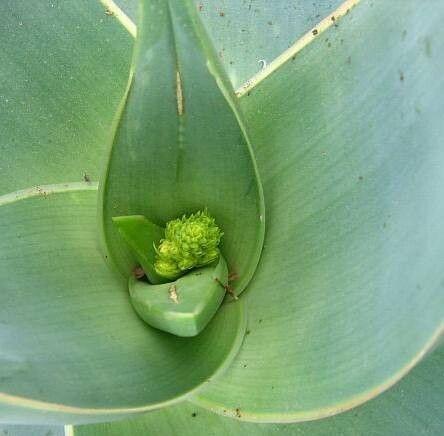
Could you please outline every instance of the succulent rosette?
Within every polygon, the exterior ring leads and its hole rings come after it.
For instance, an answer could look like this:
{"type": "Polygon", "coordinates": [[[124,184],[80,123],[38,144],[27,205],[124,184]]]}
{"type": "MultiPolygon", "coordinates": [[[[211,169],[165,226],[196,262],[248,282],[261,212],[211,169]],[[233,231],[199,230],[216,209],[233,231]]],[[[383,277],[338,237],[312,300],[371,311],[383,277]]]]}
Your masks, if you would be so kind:
{"type": "Polygon", "coordinates": [[[441,340],[444,323],[443,261],[444,257],[444,123],[444,57],[439,55],[444,39],[442,2],[347,0],[308,2],[197,2],[190,0],[141,0],[135,25],[133,2],[82,0],[53,2],[1,1],[0,124],[0,422],[68,425],[65,432],[76,435],[255,434],[439,434],[442,427],[442,377],[428,379],[424,374],[438,374],[443,355],[440,349],[396,389],[352,412],[328,418],[367,402],[399,381],[441,340]]]}

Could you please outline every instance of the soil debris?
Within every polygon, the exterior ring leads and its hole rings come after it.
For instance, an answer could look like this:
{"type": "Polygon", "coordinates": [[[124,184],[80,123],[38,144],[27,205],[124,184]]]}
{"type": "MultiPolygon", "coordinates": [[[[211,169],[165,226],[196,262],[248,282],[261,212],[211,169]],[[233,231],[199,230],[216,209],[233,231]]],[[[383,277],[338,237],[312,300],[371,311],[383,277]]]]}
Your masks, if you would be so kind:
{"type": "Polygon", "coordinates": [[[229,273],[228,278],[228,282],[231,282],[236,280],[240,277],[239,276],[235,271],[233,271],[229,273]]]}
{"type": "Polygon", "coordinates": [[[238,300],[238,298],[236,294],[234,292],[232,287],[227,283],[228,284],[223,284],[220,279],[216,277],[214,280],[221,286],[225,289],[225,291],[231,295],[234,300],[238,300]]]}
{"type": "Polygon", "coordinates": [[[133,274],[136,279],[139,279],[145,276],[145,273],[142,267],[141,266],[137,266],[133,268],[133,274]]]}
{"type": "Polygon", "coordinates": [[[176,285],[172,285],[169,290],[169,297],[174,303],[178,304],[179,302],[176,285]]]}

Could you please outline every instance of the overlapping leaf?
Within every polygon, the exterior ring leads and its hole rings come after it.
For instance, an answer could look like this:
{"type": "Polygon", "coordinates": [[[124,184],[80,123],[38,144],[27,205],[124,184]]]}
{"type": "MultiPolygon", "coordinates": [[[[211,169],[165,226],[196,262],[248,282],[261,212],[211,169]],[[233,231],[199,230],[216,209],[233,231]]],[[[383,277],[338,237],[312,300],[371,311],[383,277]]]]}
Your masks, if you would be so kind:
{"type": "Polygon", "coordinates": [[[439,2],[431,2],[419,8],[414,0],[399,2],[362,2],[346,16],[260,84],[241,100],[253,141],[264,186],[269,225],[262,260],[248,291],[249,333],[235,362],[226,375],[198,399],[197,403],[234,417],[238,408],[243,419],[259,421],[293,421],[333,414],[370,399],[399,379],[433,341],[443,328],[444,310],[444,236],[442,224],[444,220],[444,150],[442,146],[444,101],[444,81],[444,58],[438,54],[443,46],[444,33],[440,24],[444,16],[444,6],[439,2]]]}
{"type": "Polygon", "coordinates": [[[241,422],[237,419],[222,417],[188,403],[179,405],[122,422],[75,427],[73,432],[74,436],[120,436],[124,435],[139,436],[147,434],[154,436],[179,433],[184,436],[209,433],[214,436],[236,436],[240,435],[257,436],[279,435],[284,436],[328,436],[334,434],[344,436],[358,436],[362,435],[377,436],[401,434],[405,436],[430,435],[439,434],[444,424],[444,413],[441,407],[444,379],[441,375],[444,362],[444,347],[437,351],[410,374],[397,386],[380,397],[350,412],[328,419],[312,422],[292,424],[257,424],[241,422]]]}
{"type": "Polygon", "coordinates": [[[79,184],[44,187],[0,197],[0,229],[3,236],[0,242],[0,321],[0,420],[35,422],[36,410],[48,410],[44,419],[55,422],[88,422],[146,410],[172,401],[210,379],[236,352],[243,335],[244,321],[242,303],[225,304],[204,332],[195,339],[179,338],[148,327],[136,315],[129,301],[126,281],[119,279],[109,271],[97,246],[96,205],[96,189],[79,184]]]}
{"type": "MultiPolygon", "coordinates": [[[[225,69],[233,87],[237,89],[278,56],[306,32],[310,31],[318,22],[329,14],[343,2],[339,0],[317,0],[316,2],[303,0],[282,1],[258,0],[241,1],[237,0],[224,0],[223,2],[210,0],[194,0],[199,15],[214,45],[219,58],[225,69]]],[[[116,0],[115,2],[135,23],[137,20],[137,6],[138,0],[116,0]]]]}

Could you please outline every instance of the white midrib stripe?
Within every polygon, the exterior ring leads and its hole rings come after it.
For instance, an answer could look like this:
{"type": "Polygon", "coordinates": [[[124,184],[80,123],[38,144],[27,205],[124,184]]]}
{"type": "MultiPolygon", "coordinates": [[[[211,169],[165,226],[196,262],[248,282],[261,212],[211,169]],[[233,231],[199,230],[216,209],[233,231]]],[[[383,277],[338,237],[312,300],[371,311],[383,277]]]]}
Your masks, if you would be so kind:
{"type": "Polygon", "coordinates": [[[324,32],[332,26],[336,24],[338,20],[348,13],[352,8],[358,4],[361,0],[346,0],[336,9],[301,37],[291,46],[279,55],[264,68],[248,80],[235,91],[237,96],[240,97],[247,93],[266,78],[288,61],[296,56],[300,51],[317,38],[324,32]]]}
{"type": "Polygon", "coordinates": [[[46,197],[52,194],[68,192],[91,190],[96,191],[98,188],[98,182],[70,182],[72,183],[67,183],[44,185],[38,185],[28,188],[0,195],[0,207],[17,201],[35,197],[46,197]]]}
{"type": "Polygon", "coordinates": [[[126,29],[135,39],[137,33],[137,29],[135,23],[121,10],[119,6],[117,6],[113,0],[99,0],[105,7],[109,14],[114,16],[126,29]]]}
{"type": "MultiPolygon", "coordinates": [[[[305,47],[330,27],[336,24],[338,20],[349,12],[352,8],[358,4],[361,0],[345,0],[337,9],[332,12],[315,26],[297,40],[287,49],[279,55],[264,68],[248,80],[235,91],[237,96],[241,97],[250,91],[261,82],[284,64],[295,56],[305,47]]],[[[135,23],[115,4],[113,0],[99,0],[106,8],[128,31],[134,37],[136,37],[137,29],[135,23]]]]}

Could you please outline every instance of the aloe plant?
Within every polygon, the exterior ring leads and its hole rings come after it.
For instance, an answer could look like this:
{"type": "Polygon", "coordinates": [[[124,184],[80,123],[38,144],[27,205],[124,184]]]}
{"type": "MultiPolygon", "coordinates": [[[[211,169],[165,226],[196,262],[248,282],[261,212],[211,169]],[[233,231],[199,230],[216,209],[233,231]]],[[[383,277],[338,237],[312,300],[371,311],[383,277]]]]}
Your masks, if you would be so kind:
{"type": "MultiPolygon", "coordinates": [[[[0,221],[3,231],[0,247],[1,318],[0,409],[2,422],[81,424],[116,420],[149,411],[137,419],[104,427],[67,428],[75,434],[134,434],[134,426],[166,425],[177,432],[183,420],[204,416],[206,425],[236,433],[282,431],[297,434],[314,428],[260,423],[295,423],[334,415],[366,402],[396,383],[435,345],[443,331],[444,185],[442,127],[444,60],[438,55],[444,39],[440,24],[444,9],[437,0],[418,6],[417,2],[330,1],[317,4],[282,2],[273,12],[265,2],[213,4],[209,2],[142,0],[137,27],[113,2],[80,1],[33,4],[6,0],[0,5],[2,32],[0,99],[1,105],[0,221]],[[119,217],[138,216],[162,229],[168,221],[208,208],[223,232],[219,251],[234,279],[228,294],[207,325],[185,338],[146,325],[130,304],[137,287],[139,301],[146,302],[150,284],[134,279],[132,271],[140,262],[139,253],[114,223],[119,217]],[[262,48],[264,27],[274,37],[262,48]]],[[[208,289],[204,274],[197,276],[190,289],[208,289]]],[[[180,304],[180,289],[169,305],[180,304]]]]}

